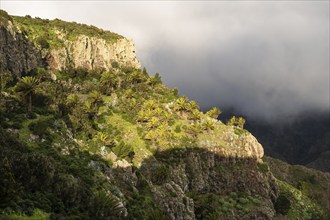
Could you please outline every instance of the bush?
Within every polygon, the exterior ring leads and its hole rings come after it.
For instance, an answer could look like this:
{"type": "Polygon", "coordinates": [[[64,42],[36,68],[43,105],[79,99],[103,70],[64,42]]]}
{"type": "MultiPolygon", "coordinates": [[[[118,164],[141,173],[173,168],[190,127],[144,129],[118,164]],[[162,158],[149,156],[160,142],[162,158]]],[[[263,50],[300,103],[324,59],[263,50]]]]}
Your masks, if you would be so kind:
{"type": "Polygon", "coordinates": [[[268,165],[264,162],[262,163],[258,163],[258,170],[263,173],[266,173],[270,170],[269,169],[268,165]]]}
{"type": "Polygon", "coordinates": [[[31,122],[28,127],[32,133],[41,137],[50,137],[50,132],[49,134],[48,128],[52,127],[53,125],[54,120],[52,118],[48,118],[46,119],[39,119],[36,121],[31,122]]]}
{"type": "Polygon", "coordinates": [[[114,60],[111,64],[112,68],[119,68],[119,63],[115,61],[114,60]]]}
{"type": "Polygon", "coordinates": [[[43,49],[47,49],[51,46],[50,45],[45,37],[41,36],[37,38],[36,43],[43,49]]]}
{"type": "Polygon", "coordinates": [[[283,193],[281,193],[278,197],[274,205],[275,207],[276,213],[282,214],[285,215],[288,213],[291,208],[291,203],[287,195],[283,193]]]}
{"type": "Polygon", "coordinates": [[[159,165],[154,167],[153,167],[151,179],[154,184],[159,185],[160,185],[166,182],[169,176],[170,175],[169,170],[165,165],[159,165]]]}
{"type": "Polygon", "coordinates": [[[127,157],[131,158],[134,154],[132,146],[128,145],[121,141],[119,144],[112,148],[112,150],[118,157],[119,158],[127,158],[127,157]]]}
{"type": "Polygon", "coordinates": [[[176,126],[174,131],[177,133],[180,133],[181,132],[181,128],[180,125],[178,125],[176,126]]]}

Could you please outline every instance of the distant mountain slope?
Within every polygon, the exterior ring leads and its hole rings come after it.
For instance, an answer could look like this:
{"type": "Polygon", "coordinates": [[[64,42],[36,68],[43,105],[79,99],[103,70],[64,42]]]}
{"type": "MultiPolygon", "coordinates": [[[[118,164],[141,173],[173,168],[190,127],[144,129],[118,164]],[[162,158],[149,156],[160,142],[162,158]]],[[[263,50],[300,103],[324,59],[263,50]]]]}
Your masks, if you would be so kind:
{"type": "Polygon", "coordinates": [[[246,128],[255,135],[262,144],[267,155],[284,160],[292,164],[300,164],[324,171],[330,172],[330,153],[326,153],[330,151],[330,117],[328,113],[309,112],[296,118],[292,123],[275,123],[264,123],[256,121],[248,122],[246,128]]]}
{"type": "Polygon", "coordinates": [[[268,157],[263,158],[269,166],[271,171],[277,179],[288,183],[295,188],[301,190],[302,194],[307,196],[318,203],[328,211],[327,215],[330,216],[330,173],[324,173],[320,171],[308,168],[298,165],[290,165],[282,161],[268,157]]]}

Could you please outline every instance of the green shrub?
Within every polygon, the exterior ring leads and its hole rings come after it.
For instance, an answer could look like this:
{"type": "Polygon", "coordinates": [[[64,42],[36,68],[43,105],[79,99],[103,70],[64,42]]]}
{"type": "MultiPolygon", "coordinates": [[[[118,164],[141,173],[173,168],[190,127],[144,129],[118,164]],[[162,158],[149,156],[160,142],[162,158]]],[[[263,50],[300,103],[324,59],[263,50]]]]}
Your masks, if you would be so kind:
{"type": "Polygon", "coordinates": [[[177,133],[180,133],[181,132],[181,128],[180,125],[178,125],[176,126],[174,131],[177,133]]]}
{"type": "Polygon", "coordinates": [[[120,219],[124,217],[124,208],[120,203],[117,198],[116,198],[110,194],[103,191],[95,192],[91,200],[90,207],[90,215],[91,219],[100,219],[98,220],[107,219],[120,219]]]}
{"type": "Polygon", "coordinates": [[[239,203],[244,205],[248,203],[250,201],[248,199],[244,198],[239,198],[238,201],[239,203]]]}
{"type": "Polygon", "coordinates": [[[116,154],[118,158],[128,158],[132,159],[132,157],[134,154],[134,152],[132,146],[121,141],[121,142],[114,147],[112,149],[113,153],[115,153],[116,154]]]}
{"type": "Polygon", "coordinates": [[[119,68],[119,63],[115,61],[114,60],[111,64],[112,68],[119,68]]]}
{"type": "Polygon", "coordinates": [[[287,195],[283,193],[281,193],[278,197],[276,201],[274,206],[277,213],[285,215],[288,214],[288,213],[291,208],[291,203],[287,195]]]}
{"type": "Polygon", "coordinates": [[[263,173],[267,173],[269,171],[269,167],[268,167],[267,163],[263,162],[264,163],[258,163],[258,170],[263,173]]]}
{"type": "Polygon", "coordinates": [[[171,119],[168,121],[168,125],[171,126],[173,126],[175,124],[175,120],[171,119]]]}
{"type": "Polygon", "coordinates": [[[54,119],[52,118],[43,118],[39,119],[30,123],[28,127],[32,133],[41,137],[48,137],[51,135],[48,129],[48,128],[52,128],[54,123],[54,119]]]}
{"type": "Polygon", "coordinates": [[[47,49],[51,46],[50,45],[47,40],[44,36],[41,36],[37,38],[36,43],[43,49],[47,49]]]}
{"type": "Polygon", "coordinates": [[[158,165],[152,168],[152,170],[151,179],[154,184],[159,185],[160,185],[166,182],[169,176],[170,175],[169,170],[165,165],[158,165]]]}

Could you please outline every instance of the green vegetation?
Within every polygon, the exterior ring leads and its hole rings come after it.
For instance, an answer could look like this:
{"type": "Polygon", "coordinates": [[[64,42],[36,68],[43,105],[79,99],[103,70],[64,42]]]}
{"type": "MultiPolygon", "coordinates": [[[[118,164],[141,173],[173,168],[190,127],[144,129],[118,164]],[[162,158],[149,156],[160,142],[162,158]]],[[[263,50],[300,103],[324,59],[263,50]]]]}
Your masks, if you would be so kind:
{"type": "Polygon", "coordinates": [[[26,220],[44,220],[49,219],[50,215],[44,212],[39,209],[34,209],[32,213],[32,215],[18,214],[16,213],[10,214],[10,209],[9,211],[8,209],[6,214],[0,214],[0,218],[2,219],[17,220],[15,219],[26,220]]]}
{"type": "MultiPolygon", "coordinates": [[[[2,166],[7,175],[4,184],[10,183],[14,188],[6,188],[5,194],[11,194],[13,199],[9,201],[3,200],[3,208],[11,211],[6,214],[33,216],[33,210],[40,209],[52,218],[59,218],[63,216],[72,216],[83,219],[89,216],[106,215],[117,216],[125,213],[115,201],[120,201],[118,191],[112,182],[107,182],[105,172],[118,164],[130,164],[137,169],[141,167],[146,159],[150,160],[158,152],[175,149],[193,149],[198,141],[210,140],[218,142],[217,146],[221,147],[226,145],[221,139],[221,134],[229,128],[213,118],[220,112],[214,108],[208,115],[200,112],[197,103],[184,97],[178,97],[176,92],[165,87],[161,82],[159,76],[149,76],[145,70],[132,69],[123,71],[119,69],[114,72],[97,72],[80,69],[55,72],[57,81],[51,79],[47,70],[37,68],[21,78],[4,78],[2,88],[6,95],[1,97],[1,122],[2,132],[7,136],[1,145],[3,157],[2,166]],[[13,140],[20,150],[16,151],[10,147],[13,140]],[[18,137],[13,137],[7,132],[12,132],[18,137]],[[17,170],[13,170],[14,163],[17,170]],[[18,174],[25,173],[24,177],[18,174]],[[42,167],[42,171],[36,169],[42,167]]],[[[155,186],[165,184],[170,176],[170,170],[167,163],[180,158],[173,154],[168,161],[149,169],[154,173],[149,179],[155,186]]],[[[143,195],[128,194],[126,199],[131,206],[125,207],[133,213],[137,213],[133,207],[139,207],[135,200],[143,195]]],[[[164,216],[162,211],[155,207],[155,211],[144,215],[164,216]]],[[[150,201],[142,200],[150,205],[150,201]]]]}
{"type": "Polygon", "coordinates": [[[21,78],[17,84],[16,83],[15,91],[22,94],[20,95],[24,96],[22,97],[28,100],[28,112],[31,113],[32,111],[32,95],[34,94],[37,87],[39,83],[39,79],[36,78],[31,76],[27,76],[22,78],[21,78]]]}
{"type": "Polygon", "coordinates": [[[198,219],[221,219],[225,218],[229,216],[233,216],[233,213],[237,212],[236,215],[240,215],[251,212],[251,211],[256,209],[261,203],[261,198],[257,195],[249,195],[242,193],[231,192],[226,195],[218,195],[213,193],[201,194],[192,192],[188,195],[194,200],[195,205],[196,213],[198,219]]]}
{"type": "MultiPolygon", "coordinates": [[[[159,76],[151,76],[140,70],[130,70],[130,72],[103,72],[97,74],[80,70],[61,72],[56,72],[57,82],[50,79],[47,71],[39,68],[32,71],[21,78],[2,77],[2,91],[7,93],[1,97],[1,103],[0,108],[2,141],[1,146],[1,167],[6,175],[2,180],[5,191],[1,193],[2,198],[6,195],[11,195],[9,200],[2,200],[1,206],[7,215],[33,216],[34,210],[38,209],[56,218],[63,216],[78,216],[83,219],[87,216],[106,215],[114,215],[117,211],[108,210],[118,210],[117,197],[113,193],[112,184],[104,182],[105,176],[97,168],[93,169],[89,164],[95,164],[109,170],[111,165],[117,161],[124,160],[139,168],[144,160],[151,157],[156,151],[168,149],[189,147],[188,139],[197,137],[191,135],[187,130],[190,120],[185,119],[193,110],[197,111],[198,107],[196,103],[188,100],[184,108],[180,109],[168,103],[178,103],[183,98],[178,98],[172,91],[161,84],[159,76]],[[16,132],[17,138],[3,129],[16,132]],[[70,77],[71,83],[66,82],[70,77]],[[14,142],[15,148],[11,148],[14,142]],[[114,154],[115,158],[109,155],[114,154]]],[[[156,184],[161,184],[168,172],[164,166],[160,166],[155,171],[152,181],[156,184]]],[[[195,118],[192,122],[201,123],[201,118],[207,118],[199,111],[199,119],[195,118]]],[[[157,211],[154,215],[161,215],[157,211]]]]}
{"type": "MultiPolygon", "coordinates": [[[[91,37],[97,37],[105,40],[109,43],[114,43],[119,39],[124,38],[117,34],[113,33],[109,31],[105,31],[94,26],[90,25],[81,24],[74,22],[66,22],[58,19],[52,20],[36,18],[31,18],[30,16],[20,17],[16,16],[12,16],[14,23],[18,25],[20,30],[23,34],[27,35],[30,40],[41,47],[45,49],[52,48],[56,48],[64,46],[63,41],[64,40],[74,41],[77,37],[81,35],[85,35],[91,37]]],[[[0,18],[1,18],[0,22],[2,22],[5,18],[8,19],[5,12],[1,10],[0,18]]]]}
{"type": "Polygon", "coordinates": [[[275,204],[275,208],[278,214],[283,214],[287,215],[289,219],[324,219],[324,214],[322,209],[315,203],[311,199],[306,196],[300,191],[296,189],[292,186],[279,180],[277,182],[280,188],[280,194],[275,204]]]}
{"type": "Polygon", "coordinates": [[[213,108],[206,113],[206,115],[208,115],[210,117],[217,119],[220,114],[221,114],[221,110],[215,107],[213,108]]]}
{"type": "Polygon", "coordinates": [[[236,126],[242,129],[243,129],[245,123],[245,119],[242,117],[236,117],[234,116],[228,120],[227,125],[234,126],[236,126]]]}
{"type": "Polygon", "coordinates": [[[292,219],[300,218],[309,219],[328,219],[330,215],[329,210],[329,197],[326,192],[330,191],[329,181],[330,183],[330,175],[327,173],[323,173],[319,171],[296,165],[291,165],[276,159],[265,157],[264,160],[266,161],[272,172],[277,179],[278,184],[280,188],[280,195],[278,205],[280,208],[280,213],[288,207],[288,203],[285,198],[289,199],[290,203],[290,208],[286,215],[292,219]]]}

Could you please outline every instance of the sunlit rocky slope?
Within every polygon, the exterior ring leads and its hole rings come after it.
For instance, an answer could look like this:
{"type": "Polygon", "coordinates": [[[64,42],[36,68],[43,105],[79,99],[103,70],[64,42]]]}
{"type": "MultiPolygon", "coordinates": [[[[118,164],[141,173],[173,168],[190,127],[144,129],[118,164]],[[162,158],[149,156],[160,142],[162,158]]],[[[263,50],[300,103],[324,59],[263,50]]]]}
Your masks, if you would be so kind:
{"type": "MultiPolygon", "coordinates": [[[[58,20],[49,21],[37,18],[9,16],[6,12],[0,10],[0,67],[1,85],[0,108],[0,172],[0,215],[2,219],[183,219],[269,219],[285,217],[295,219],[326,219],[329,209],[325,202],[311,197],[303,190],[282,178],[276,179],[263,159],[263,148],[253,136],[243,128],[244,119],[237,119],[225,124],[215,118],[221,113],[216,107],[205,113],[201,112],[197,103],[185,97],[178,97],[178,89],[169,89],[162,84],[159,74],[150,76],[137,60],[133,42],[119,35],[90,26],[58,20]]],[[[323,183],[327,176],[321,176],[311,185],[323,183]]],[[[312,193],[330,189],[324,188],[310,187],[312,193]]]]}

